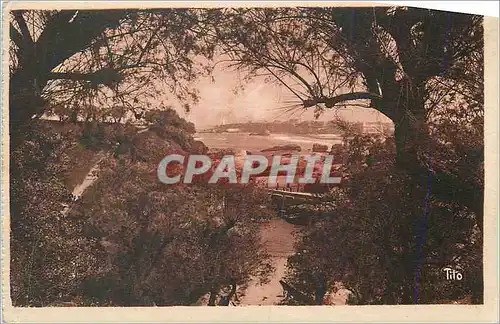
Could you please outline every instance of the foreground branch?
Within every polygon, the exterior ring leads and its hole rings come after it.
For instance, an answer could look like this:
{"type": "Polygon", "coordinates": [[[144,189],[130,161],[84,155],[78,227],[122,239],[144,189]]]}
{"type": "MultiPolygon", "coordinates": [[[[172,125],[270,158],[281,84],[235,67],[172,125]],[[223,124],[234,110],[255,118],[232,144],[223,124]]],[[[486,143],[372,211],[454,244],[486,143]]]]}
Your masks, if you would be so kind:
{"type": "Polygon", "coordinates": [[[68,72],[52,72],[48,74],[49,79],[61,79],[77,81],[88,81],[95,85],[102,84],[110,86],[121,81],[123,77],[119,72],[114,69],[110,68],[104,68],[92,73],[68,72]]]}
{"type": "Polygon", "coordinates": [[[321,98],[304,100],[303,102],[304,108],[308,108],[320,104],[325,104],[326,108],[331,108],[335,105],[339,103],[347,101],[365,99],[376,100],[380,100],[383,98],[380,95],[368,92],[353,92],[351,93],[347,93],[336,96],[330,98],[324,97],[321,98]]]}

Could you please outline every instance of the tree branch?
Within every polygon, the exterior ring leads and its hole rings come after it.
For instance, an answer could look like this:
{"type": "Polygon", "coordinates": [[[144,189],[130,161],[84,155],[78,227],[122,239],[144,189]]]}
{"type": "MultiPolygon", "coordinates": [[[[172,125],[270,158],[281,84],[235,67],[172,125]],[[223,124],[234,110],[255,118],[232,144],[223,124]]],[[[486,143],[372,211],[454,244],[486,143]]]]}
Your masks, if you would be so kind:
{"type": "Polygon", "coordinates": [[[365,99],[376,100],[380,100],[383,98],[380,95],[368,92],[353,92],[351,93],[347,93],[332,97],[328,98],[326,97],[315,99],[309,99],[303,101],[304,108],[311,107],[323,103],[327,108],[331,108],[335,105],[339,103],[347,101],[365,99]]]}
{"type": "Polygon", "coordinates": [[[48,75],[48,79],[53,79],[51,80],[60,79],[78,81],[88,81],[94,84],[102,84],[110,86],[114,83],[121,81],[122,77],[118,72],[111,68],[104,68],[92,73],[68,72],[50,72],[48,75]]]}
{"type": "Polygon", "coordinates": [[[158,32],[161,28],[161,26],[160,26],[155,29],[143,48],[139,45],[141,52],[136,62],[136,65],[139,65],[143,57],[148,50],[150,50],[150,48],[149,48],[154,38],[157,36],[158,32]]]}
{"type": "Polygon", "coordinates": [[[21,33],[16,29],[12,23],[10,23],[10,36],[11,38],[19,49],[22,49],[23,47],[23,37],[21,33]]]}
{"type": "Polygon", "coordinates": [[[53,72],[49,73],[48,78],[52,80],[61,79],[67,80],[82,81],[91,81],[92,78],[94,74],[93,73],[89,74],[76,72],[53,72]]]}
{"type": "Polygon", "coordinates": [[[21,33],[23,36],[24,41],[31,45],[33,44],[33,40],[30,33],[26,23],[26,21],[22,15],[23,11],[13,11],[13,15],[17,23],[21,33]]]}
{"type": "Polygon", "coordinates": [[[74,15],[76,11],[63,10],[54,16],[49,22],[41,34],[37,41],[38,56],[45,59],[43,68],[50,71],[51,70],[76,53],[87,48],[95,38],[102,34],[106,29],[117,25],[119,21],[125,14],[125,12],[116,10],[103,12],[91,11],[80,11],[74,20],[70,24],[70,20],[74,15]]]}

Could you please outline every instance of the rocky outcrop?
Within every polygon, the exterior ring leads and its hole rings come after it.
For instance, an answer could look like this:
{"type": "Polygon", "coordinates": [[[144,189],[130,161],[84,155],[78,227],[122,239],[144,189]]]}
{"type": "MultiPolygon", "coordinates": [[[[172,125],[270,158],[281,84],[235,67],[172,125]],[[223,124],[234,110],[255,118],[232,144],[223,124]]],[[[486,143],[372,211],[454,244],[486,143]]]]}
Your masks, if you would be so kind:
{"type": "Polygon", "coordinates": [[[283,151],[296,151],[300,152],[301,150],[301,149],[300,145],[296,144],[288,144],[284,145],[280,145],[265,149],[260,152],[264,152],[283,151]]]}
{"type": "Polygon", "coordinates": [[[331,148],[331,152],[342,152],[344,148],[343,144],[333,144],[331,148]]]}
{"type": "Polygon", "coordinates": [[[345,155],[344,146],[341,144],[334,144],[331,149],[330,154],[332,154],[334,158],[333,164],[341,164],[345,163],[345,155]]]}
{"type": "Polygon", "coordinates": [[[314,143],[312,149],[313,152],[326,152],[328,151],[328,147],[327,145],[317,144],[319,143],[314,143]]]}
{"type": "Polygon", "coordinates": [[[233,155],[237,152],[233,149],[226,149],[210,148],[207,154],[213,158],[217,158],[219,159],[226,155],[233,155]]]}
{"type": "Polygon", "coordinates": [[[264,130],[264,131],[257,132],[253,132],[248,135],[252,136],[270,136],[270,132],[268,130],[264,130]]]}
{"type": "Polygon", "coordinates": [[[209,148],[201,141],[197,140],[194,140],[192,145],[191,148],[191,152],[195,154],[199,154],[204,155],[208,153],[209,152],[209,148]]]}

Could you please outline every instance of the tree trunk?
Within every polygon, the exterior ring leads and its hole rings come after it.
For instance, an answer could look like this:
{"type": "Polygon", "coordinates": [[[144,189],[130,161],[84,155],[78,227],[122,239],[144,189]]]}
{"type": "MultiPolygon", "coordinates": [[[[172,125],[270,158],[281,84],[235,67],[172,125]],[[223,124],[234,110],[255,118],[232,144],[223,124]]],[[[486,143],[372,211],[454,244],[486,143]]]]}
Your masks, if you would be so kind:
{"type": "Polygon", "coordinates": [[[327,291],[327,288],[328,284],[326,280],[326,276],[322,274],[319,274],[317,279],[318,281],[317,282],[314,296],[316,305],[322,305],[323,303],[323,299],[327,291]]]}
{"type": "Polygon", "coordinates": [[[232,287],[230,292],[228,296],[228,302],[230,302],[234,295],[235,296],[236,294],[237,286],[236,282],[233,282],[231,285],[232,287]]]}
{"type": "Polygon", "coordinates": [[[326,293],[326,289],[325,291],[324,287],[319,287],[316,289],[315,296],[315,304],[318,305],[322,305],[323,303],[323,299],[326,293]]]}
{"type": "Polygon", "coordinates": [[[31,70],[27,67],[13,73],[9,82],[9,130],[11,138],[11,150],[22,142],[24,136],[29,128],[33,116],[43,110],[45,103],[41,96],[41,90],[47,83],[36,77],[31,70]]]}
{"type": "MultiPolygon", "coordinates": [[[[434,16],[426,22],[426,41],[429,48],[428,57],[437,58],[433,63],[425,61],[427,68],[416,66],[415,57],[410,45],[412,19],[421,19],[405,11],[400,11],[389,19],[384,10],[340,8],[332,12],[335,23],[341,27],[348,51],[354,52],[354,67],[364,75],[366,88],[372,93],[379,93],[380,85],[382,100],[372,100],[372,107],[376,109],[392,120],[395,126],[396,157],[397,165],[419,181],[429,175],[430,170],[418,160],[417,149],[424,149],[433,154],[429,149],[433,140],[429,135],[426,125],[424,102],[426,96],[425,83],[431,77],[441,75],[446,67],[441,60],[444,54],[443,40],[448,33],[446,25],[437,23],[446,16],[434,16]],[[402,79],[396,80],[396,72],[399,68],[392,59],[386,57],[381,51],[379,46],[375,41],[371,29],[374,19],[390,33],[397,43],[405,74],[402,79]]],[[[431,189],[433,194],[439,199],[463,204],[476,214],[478,225],[482,232],[483,222],[483,202],[484,188],[480,188],[439,170],[435,170],[431,189]]],[[[425,16],[429,13],[423,11],[417,11],[425,16]]]]}
{"type": "MultiPolygon", "coordinates": [[[[436,139],[432,138],[425,127],[409,125],[402,123],[395,128],[396,156],[396,164],[416,180],[424,184],[430,173],[431,176],[430,191],[432,195],[441,200],[447,202],[453,202],[461,204],[466,207],[475,214],[477,224],[482,233],[483,230],[484,200],[484,188],[479,184],[472,183],[453,174],[439,169],[439,167],[435,166],[433,160],[434,153],[431,146],[436,139]],[[429,155],[429,160],[425,161],[420,161],[418,157],[418,152],[425,152],[429,155]]],[[[419,125],[425,125],[425,121],[420,121],[419,125]]]]}
{"type": "Polygon", "coordinates": [[[216,306],[216,299],[218,290],[214,288],[210,291],[210,298],[209,296],[208,306],[216,306]]]}

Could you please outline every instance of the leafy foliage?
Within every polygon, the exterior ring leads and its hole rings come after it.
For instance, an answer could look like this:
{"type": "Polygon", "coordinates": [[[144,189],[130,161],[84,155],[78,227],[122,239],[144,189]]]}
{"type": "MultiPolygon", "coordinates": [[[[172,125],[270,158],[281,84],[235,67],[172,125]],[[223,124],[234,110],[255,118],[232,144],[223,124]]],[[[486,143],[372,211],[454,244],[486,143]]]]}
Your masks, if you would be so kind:
{"type": "Polygon", "coordinates": [[[325,294],[337,291],[339,283],[351,292],[350,304],[408,304],[414,302],[415,289],[418,289],[418,303],[440,303],[472,297],[474,302],[481,302],[482,290],[482,268],[481,261],[482,241],[475,214],[459,204],[440,201],[432,191],[426,208],[427,179],[423,177],[418,181],[396,168],[394,162],[394,155],[384,156],[382,151],[368,141],[362,141],[358,138],[350,141],[348,147],[354,152],[366,151],[364,156],[353,154],[359,158],[352,161],[365,161],[370,151],[382,153],[373,155],[376,163],[366,164],[361,168],[354,162],[347,185],[343,188],[332,191],[322,202],[330,208],[330,218],[319,221],[306,230],[296,247],[297,253],[289,258],[287,280],[318,303],[322,304],[325,294]],[[465,280],[452,282],[445,280],[444,267],[460,270],[465,280]]]}
{"type": "Polygon", "coordinates": [[[82,232],[83,220],[69,215],[64,215],[60,212],[71,202],[70,196],[71,192],[65,179],[66,175],[74,169],[75,163],[67,153],[76,148],[68,135],[64,133],[49,133],[45,127],[33,128],[32,134],[27,134],[27,139],[22,145],[11,152],[10,181],[11,249],[11,296],[13,304],[17,306],[25,305],[46,306],[56,301],[78,301],[81,297],[79,290],[79,281],[93,275],[99,261],[95,240],[85,237],[82,232]]]}
{"type": "Polygon", "coordinates": [[[272,269],[267,256],[262,249],[257,225],[272,214],[266,193],[252,187],[231,188],[198,184],[190,186],[166,186],[157,180],[156,171],[158,163],[168,153],[188,154],[177,141],[182,139],[185,147],[192,142],[193,125],[179,118],[175,111],[168,110],[153,112],[147,118],[149,128],[140,132],[126,125],[93,125],[100,128],[100,133],[87,132],[89,125],[54,131],[56,123],[41,123],[29,140],[11,155],[16,164],[11,173],[12,219],[12,288],[14,305],[45,306],[61,302],[70,302],[80,305],[190,305],[209,292],[216,298],[220,290],[229,285],[243,286],[254,276],[265,281],[272,269]],[[70,192],[64,184],[67,171],[75,168],[73,158],[67,155],[86,142],[92,150],[108,152],[108,156],[99,163],[98,179],[75,204],[70,201],[70,192]],[[61,213],[65,206],[69,206],[69,213],[61,213]],[[90,141],[77,141],[82,136],[90,141]]]}
{"type": "MultiPolygon", "coordinates": [[[[258,229],[259,219],[267,215],[265,202],[267,195],[250,187],[237,188],[207,187],[200,185],[186,186],[182,185],[166,186],[156,179],[155,158],[133,162],[125,155],[107,165],[102,165],[101,174],[98,181],[83,198],[78,208],[78,217],[87,220],[86,228],[90,236],[98,240],[107,253],[107,260],[101,277],[89,279],[86,284],[87,294],[100,303],[111,302],[116,305],[187,305],[195,303],[200,297],[208,293],[215,295],[224,287],[232,284],[244,285],[253,275],[265,279],[271,269],[267,255],[262,252],[258,229]]],[[[154,145],[155,150],[162,146],[154,145]]],[[[156,136],[157,143],[162,140],[156,136]]]]}

